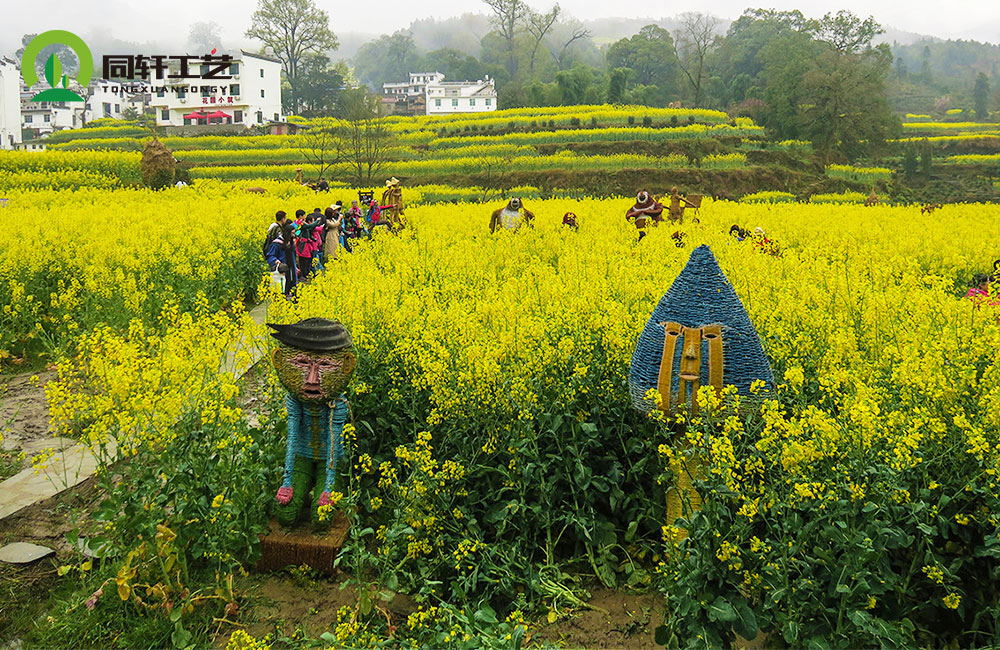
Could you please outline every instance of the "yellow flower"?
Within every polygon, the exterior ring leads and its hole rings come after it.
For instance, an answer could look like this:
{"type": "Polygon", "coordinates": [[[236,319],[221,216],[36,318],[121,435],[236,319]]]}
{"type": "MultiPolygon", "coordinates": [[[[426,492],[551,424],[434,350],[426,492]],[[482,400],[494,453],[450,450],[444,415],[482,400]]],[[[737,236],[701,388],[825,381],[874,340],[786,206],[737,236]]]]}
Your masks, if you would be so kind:
{"type": "Polygon", "coordinates": [[[952,592],[947,595],[942,599],[945,606],[950,609],[957,609],[961,602],[961,596],[956,593],[952,592]]]}

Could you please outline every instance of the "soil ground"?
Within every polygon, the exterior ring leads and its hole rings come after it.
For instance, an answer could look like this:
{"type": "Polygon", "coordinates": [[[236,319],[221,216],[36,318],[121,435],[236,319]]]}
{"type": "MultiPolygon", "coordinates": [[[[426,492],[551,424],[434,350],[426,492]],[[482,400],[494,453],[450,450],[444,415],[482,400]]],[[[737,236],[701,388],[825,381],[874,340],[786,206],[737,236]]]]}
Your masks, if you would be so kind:
{"type": "MultiPolygon", "coordinates": [[[[543,619],[533,623],[526,648],[546,645],[570,649],[601,649],[642,650],[659,648],[654,641],[654,629],[662,623],[663,600],[656,594],[637,595],[608,589],[594,590],[588,604],[594,609],[584,608],[570,613],[550,624],[543,619]]],[[[298,629],[308,637],[315,638],[335,628],[337,611],[342,606],[356,604],[356,593],[352,587],[340,587],[344,577],[312,579],[287,573],[273,573],[249,578],[243,588],[251,597],[240,619],[249,633],[258,638],[272,632],[277,636],[291,637],[298,629]]],[[[395,600],[383,606],[395,626],[405,625],[407,617],[417,606],[405,596],[397,595],[395,600]]],[[[223,643],[228,634],[218,640],[223,643]]]]}
{"type": "Polygon", "coordinates": [[[635,595],[608,589],[595,589],[587,604],[594,608],[581,609],[552,624],[540,624],[533,629],[532,640],[537,643],[548,642],[561,647],[570,648],[642,650],[661,647],[654,642],[654,629],[662,623],[663,599],[655,594],[635,595]]]}
{"type": "MultiPolygon", "coordinates": [[[[14,454],[24,451],[27,461],[38,452],[53,446],[53,441],[49,433],[49,414],[45,397],[45,385],[57,376],[52,370],[43,370],[36,373],[26,373],[15,375],[0,375],[0,432],[3,436],[2,450],[14,454]]],[[[0,481],[7,476],[0,475],[0,481]]],[[[12,469],[9,473],[15,473],[12,469]]]]}
{"type": "Polygon", "coordinates": [[[70,490],[30,506],[0,521],[0,546],[19,541],[37,544],[54,549],[57,554],[27,565],[0,564],[0,643],[11,643],[28,629],[34,620],[45,613],[43,609],[47,602],[49,593],[64,579],[57,577],[57,566],[79,559],[78,552],[66,541],[66,535],[87,519],[100,499],[95,479],[91,478],[70,490]]]}

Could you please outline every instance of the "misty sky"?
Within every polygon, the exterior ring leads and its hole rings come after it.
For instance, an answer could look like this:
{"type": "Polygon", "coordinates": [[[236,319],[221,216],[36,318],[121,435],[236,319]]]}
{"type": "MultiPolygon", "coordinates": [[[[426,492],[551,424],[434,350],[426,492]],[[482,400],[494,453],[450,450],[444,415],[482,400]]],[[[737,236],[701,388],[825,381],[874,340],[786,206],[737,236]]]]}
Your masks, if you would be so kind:
{"type": "MultiPolygon", "coordinates": [[[[190,24],[197,21],[214,21],[223,26],[223,38],[228,42],[241,41],[256,3],[252,0],[200,0],[196,2],[142,2],[111,0],[99,3],[82,3],[75,0],[49,0],[41,6],[28,2],[5,2],[0,12],[4,29],[0,31],[0,52],[10,52],[18,46],[21,34],[66,28],[85,37],[89,33],[99,32],[124,40],[139,42],[184,42],[190,24]]],[[[962,38],[1000,43],[1000,3],[995,0],[954,0],[944,3],[927,0],[904,0],[895,2],[852,0],[745,1],[737,0],[680,0],[671,3],[642,0],[560,0],[564,12],[581,19],[616,17],[670,17],[685,11],[704,11],[725,18],[737,18],[747,6],[762,6],[783,9],[799,8],[808,16],[820,16],[827,12],[846,8],[862,16],[870,14],[883,24],[901,30],[945,38],[962,38]]],[[[378,0],[372,1],[316,0],[317,4],[329,13],[334,32],[388,33],[407,26],[414,18],[445,18],[466,12],[485,13],[482,2],[446,0],[378,0]]],[[[535,9],[546,9],[552,5],[552,0],[529,2],[535,9]]]]}

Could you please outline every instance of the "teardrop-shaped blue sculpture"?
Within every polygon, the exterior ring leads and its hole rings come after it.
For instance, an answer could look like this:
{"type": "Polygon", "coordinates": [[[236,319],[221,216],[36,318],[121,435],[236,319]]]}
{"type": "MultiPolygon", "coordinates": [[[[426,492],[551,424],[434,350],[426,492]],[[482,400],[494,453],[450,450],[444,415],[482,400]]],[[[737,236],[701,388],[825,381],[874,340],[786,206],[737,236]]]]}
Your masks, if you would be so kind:
{"type": "MultiPolygon", "coordinates": [[[[749,396],[751,383],[760,379],[767,390],[774,390],[773,374],[759,337],[745,309],[708,246],[702,245],[693,251],[687,264],[661,299],[641,334],[632,358],[629,382],[632,401],[637,409],[648,412],[653,408],[653,403],[644,397],[650,388],[656,389],[664,348],[665,330],[661,323],[676,322],[686,327],[696,328],[715,323],[722,324],[723,354],[723,384],[736,386],[740,395],[749,396]]],[[[701,360],[701,385],[710,385],[708,343],[703,338],[701,360]]],[[[679,381],[676,369],[680,367],[682,345],[675,348],[671,394],[676,397],[679,381]]]]}

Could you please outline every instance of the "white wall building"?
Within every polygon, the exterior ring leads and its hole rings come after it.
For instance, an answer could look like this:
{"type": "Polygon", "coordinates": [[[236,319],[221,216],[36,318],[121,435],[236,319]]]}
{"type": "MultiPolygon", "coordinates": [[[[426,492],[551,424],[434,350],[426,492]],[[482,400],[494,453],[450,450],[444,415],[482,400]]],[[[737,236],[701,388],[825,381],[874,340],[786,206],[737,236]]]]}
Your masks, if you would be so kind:
{"type": "Polygon", "coordinates": [[[23,129],[32,131],[35,138],[48,135],[55,131],[70,128],[78,128],[83,125],[83,105],[76,102],[26,102],[21,106],[20,119],[23,129]]]}
{"type": "Polygon", "coordinates": [[[22,128],[33,132],[34,137],[41,137],[62,129],[72,129],[84,127],[92,121],[101,118],[124,119],[124,111],[130,107],[142,107],[142,95],[134,96],[127,92],[128,86],[123,87],[121,83],[102,79],[92,81],[87,93],[77,90],[85,98],[89,92],[85,105],[78,102],[32,102],[28,100],[35,94],[22,86],[20,95],[21,103],[19,120],[22,128]]]}
{"type": "Polygon", "coordinates": [[[0,57],[0,149],[12,149],[22,141],[21,122],[21,81],[18,63],[6,57],[0,57]]]}
{"type": "Polygon", "coordinates": [[[497,95],[494,80],[487,77],[486,79],[473,82],[453,82],[437,81],[426,85],[426,111],[428,115],[440,114],[495,111],[497,107],[497,95]]]}
{"type": "Polygon", "coordinates": [[[281,83],[281,62],[272,57],[241,51],[241,57],[235,57],[228,73],[233,78],[216,80],[195,79],[185,80],[180,83],[150,82],[155,86],[169,86],[166,90],[153,91],[150,106],[156,111],[156,123],[160,126],[182,126],[202,124],[243,124],[248,127],[282,120],[281,83]],[[198,91],[175,92],[172,87],[183,85],[197,87],[198,91]],[[198,113],[202,115],[216,113],[226,115],[212,118],[184,117],[198,113]],[[214,93],[201,88],[214,86],[218,90],[214,93]]]}
{"type": "Polygon", "coordinates": [[[123,119],[123,111],[128,107],[129,93],[125,92],[126,87],[119,82],[115,82],[102,79],[93,81],[90,88],[91,96],[87,99],[86,122],[101,118],[123,119]]]}
{"type": "Polygon", "coordinates": [[[442,73],[436,72],[431,73],[409,73],[409,82],[391,83],[387,83],[383,84],[383,94],[388,96],[403,97],[417,97],[426,95],[426,88],[428,84],[438,83],[443,81],[445,77],[442,73]]]}

